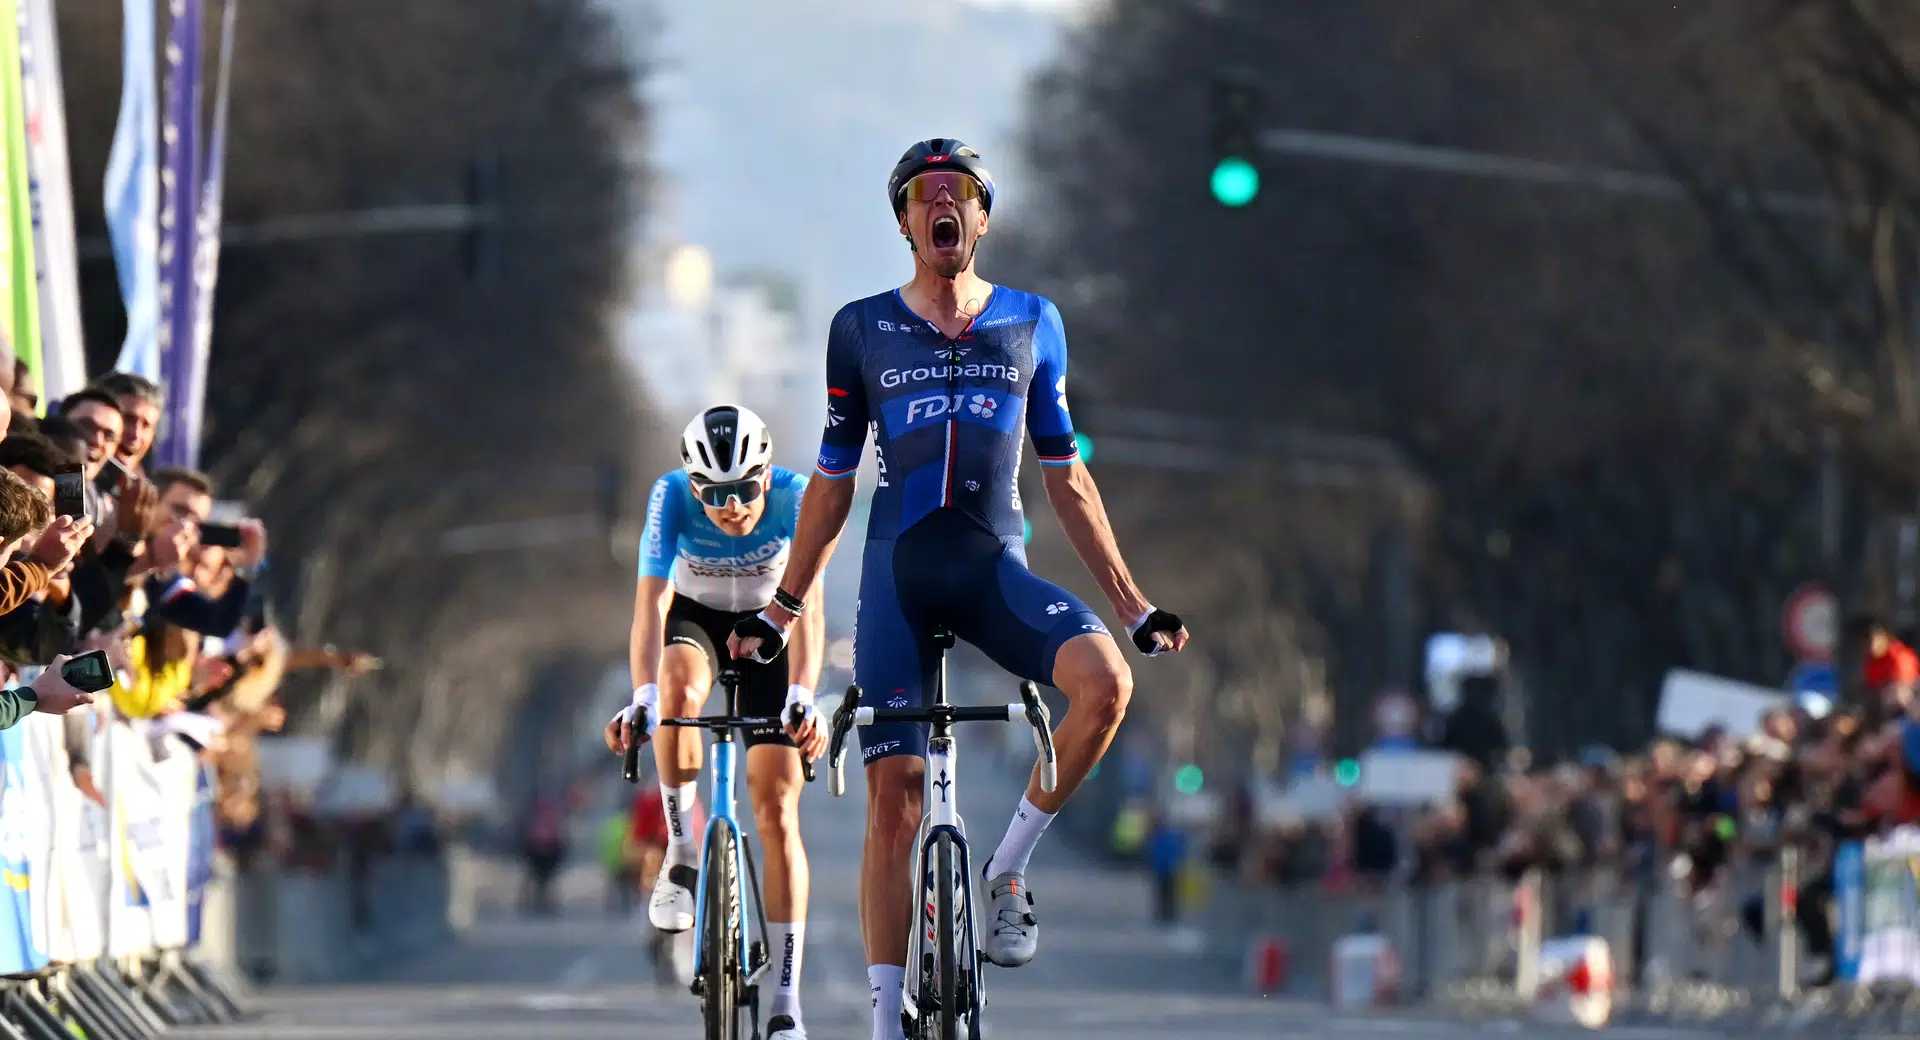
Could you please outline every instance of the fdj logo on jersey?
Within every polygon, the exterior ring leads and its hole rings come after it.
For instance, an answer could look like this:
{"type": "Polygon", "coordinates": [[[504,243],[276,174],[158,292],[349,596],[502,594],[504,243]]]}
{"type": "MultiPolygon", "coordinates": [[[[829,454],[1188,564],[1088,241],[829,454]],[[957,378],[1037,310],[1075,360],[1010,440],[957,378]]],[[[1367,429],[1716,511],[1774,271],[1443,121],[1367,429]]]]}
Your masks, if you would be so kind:
{"type": "Polygon", "coordinates": [[[911,426],[923,420],[938,418],[950,415],[956,417],[969,416],[983,420],[992,420],[1001,406],[999,395],[981,392],[962,392],[950,396],[942,395],[917,398],[909,401],[906,416],[907,424],[911,426]]]}
{"type": "Polygon", "coordinates": [[[920,396],[894,398],[883,403],[883,415],[889,435],[894,437],[951,421],[972,425],[984,426],[1002,433],[1010,432],[1019,424],[1024,402],[1018,394],[970,387],[950,394],[931,393],[920,396]]]}

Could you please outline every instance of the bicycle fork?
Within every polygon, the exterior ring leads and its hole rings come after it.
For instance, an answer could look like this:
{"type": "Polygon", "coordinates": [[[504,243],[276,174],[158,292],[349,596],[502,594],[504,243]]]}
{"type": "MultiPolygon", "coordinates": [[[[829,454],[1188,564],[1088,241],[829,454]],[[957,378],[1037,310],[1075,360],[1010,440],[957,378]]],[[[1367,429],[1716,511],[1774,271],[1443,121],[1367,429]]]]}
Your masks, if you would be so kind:
{"type": "MultiPolygon", "coordinates": [[[[913,872],[919,905],[906,959],[908,970],[903,981],[902,1017],[904,1029],[912,1036],[922,1010],[922,986],[933,981],[937,971],[937,946],[940,929],[938,889],[941,884],[952,885],[953,931],[960,978],[953,990],[971,1005],[984,1005],[984,989],[980,981],[976,917],[971,883],[972,869],[964,822],[957,808],[958,783],[952,737],[936,737],[929,739],[923,804],[926,810],[916,836],[913,872]],[[949,836],[953,850],[952,875],[941,879],[934,850],[938,837],[949,836]]],[[[929,1008],[938,1002],[937,988],[924,1002],[929,1008]]],[[[954,1015],[966,1015],[971,1006],[952,1010],[954,1015]]]]}

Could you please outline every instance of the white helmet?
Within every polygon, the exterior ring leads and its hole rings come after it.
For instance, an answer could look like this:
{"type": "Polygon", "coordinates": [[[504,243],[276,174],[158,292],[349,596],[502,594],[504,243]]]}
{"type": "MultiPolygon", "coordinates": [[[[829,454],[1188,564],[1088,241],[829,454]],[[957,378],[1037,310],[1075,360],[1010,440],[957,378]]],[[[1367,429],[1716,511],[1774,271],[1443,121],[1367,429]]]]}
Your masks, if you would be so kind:
{"type": "Polygon", "coordinates": [[[681,453],[685,469],[697,484],[714,485],[758,479],[766,473],[772,462],[771,437],[764,422],[752,410],[732,405],[710,407],[693,419],[682,433],[681,453]]]}

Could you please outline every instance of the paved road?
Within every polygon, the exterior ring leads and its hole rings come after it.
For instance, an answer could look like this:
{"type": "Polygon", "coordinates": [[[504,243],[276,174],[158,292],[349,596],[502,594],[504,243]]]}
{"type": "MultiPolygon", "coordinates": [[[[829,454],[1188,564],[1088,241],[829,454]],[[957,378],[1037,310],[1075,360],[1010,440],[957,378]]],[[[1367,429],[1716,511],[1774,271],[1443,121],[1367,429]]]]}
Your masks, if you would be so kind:
{"type": "MultiPolygon", "coordinates": [[[[527,920],[499,917],[481,924],[459,944],[401,967],[380,984],[271,991],[261,995],[262,1018],[227,1030],[170,1034],[178,1037],[247,1037],[262,1040],[615,1040],[698,1037],[698,1003],[683,990],[655,986],[646,962],[641,922],[607,920],[598,910],[602,893],[596,873],[581,867],[563,879],[566,909],[558,918],[527,920]]],[[[1071,1034],[1118,1040],[1299,1037],[1353,1040],[1458,1037],[1494,1032],[1547,1040],[1592,1034],[1511,1025],[1469,1026],[1402,1013],[1393,1018],[1335,1017],[1310,1004],[1262,999],[1236,992],[1237,980],[1201,955],[1194,937],[1165,934],[1146,923],[1147,889],[1139,878],[1102,869],[1056,838],[1043,845],[1031,875],[1043,921],[1041,956],[1026,968],[989,974],[989,1035],[996,1040],[1049,1040],[1071,1034]]],[[[849,795],[836,803],[820,783],[808,792],[804,815],[815,866],[815,896],[806,960],[806,1016],[812,1037],[858,1040],[870,1036],[870,1013],[853,903],[862,793],[851,774],[849,795]]],[[[978,741],[961,804],[972,808],[973,832],[984,846],[996,841],[1018,791],[1013,781],[993,776],[992,753],[978,741]]],[[[1696,1036],[1679,1030],[1615,1030],[1616,1036],[1655,1040],[1696,1036]]]]}

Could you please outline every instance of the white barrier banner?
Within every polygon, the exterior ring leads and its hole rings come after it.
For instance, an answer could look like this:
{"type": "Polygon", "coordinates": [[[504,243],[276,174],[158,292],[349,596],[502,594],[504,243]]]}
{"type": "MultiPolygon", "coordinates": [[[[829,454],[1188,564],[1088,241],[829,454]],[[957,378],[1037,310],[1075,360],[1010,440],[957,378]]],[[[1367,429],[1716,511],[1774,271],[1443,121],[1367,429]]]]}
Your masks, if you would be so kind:
{"type": "Polygon", "coordinates": [[[110,727],[112,764],[109,799],[114,809],[120,862],[113,866],[109,909],[109,951],[114,957],[183,946],[187,943],[186,873],[189,843],[189,822],[196,769],[194,756],[182,743],[162,737],[162,757],[156,760],[153,746],[143,732],[121,722],[110,727]]]}
{"type": "MultiPolygon", "coordinates": [[[[74,963],[94,960],[105,954],[103,911],[107,881],[106,812],[85,798],[73,782],[62,719],[37,713],[21,724],[29,729],[29,749],[37,761],[43,761],[51,823],[49,837],[49,869],[37,886],[35,928],[49,957],[54,963],[74,963]]],[[[98,730],[97,715],[84,712],[90,730],[98,730]]],[[[101,745],[96,733],[89,738],[96,749],[101,745]]]]}
{"type": "Polygon", "coordinates": [[[14,975],[35,971],[46,964],[45,950],[34,940],[32,892],[44,863],[48,820],[43,786],[27,758],[25,733],[17,725],[0,731],[0,974],[14,975]]]}
{"type": "Polygon", "coordinates": [[[31,930],[38,948],[52,960],[59,960],[54,951],[55,918],[51,896],[57,881],[51,870],[54,833],[52,779],[64,770],[63,730],[59,718],[36,712],[28,715],[17,724],[21,731],[27,796],[38,802],[39,827],[29,836],[29,843],[25,851],[31,883],[28,890],[31,930]]]}
{"type": "Polygon", "coordinates": [[[1864,882],[1861,902],[1863,927],[1857,981],[1861,986],[1896,980],[1920,986],[1920,828],[1900,827],[1883,839],[1868,839],[1864,851],[1864,882]]]}

